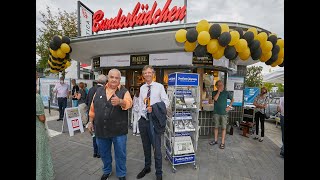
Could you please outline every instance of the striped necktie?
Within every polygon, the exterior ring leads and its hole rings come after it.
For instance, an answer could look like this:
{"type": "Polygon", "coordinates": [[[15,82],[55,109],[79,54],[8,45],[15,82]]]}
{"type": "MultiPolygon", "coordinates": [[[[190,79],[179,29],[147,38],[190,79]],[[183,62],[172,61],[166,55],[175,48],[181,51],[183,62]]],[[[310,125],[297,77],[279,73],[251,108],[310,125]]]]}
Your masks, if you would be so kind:
{"type": "Polygon", "coordinates": [[[146,107],[147,105],[147,107],[150,106],[150,99],[151,89],[151,85],[148,85],[147,99],[146,107]]]}

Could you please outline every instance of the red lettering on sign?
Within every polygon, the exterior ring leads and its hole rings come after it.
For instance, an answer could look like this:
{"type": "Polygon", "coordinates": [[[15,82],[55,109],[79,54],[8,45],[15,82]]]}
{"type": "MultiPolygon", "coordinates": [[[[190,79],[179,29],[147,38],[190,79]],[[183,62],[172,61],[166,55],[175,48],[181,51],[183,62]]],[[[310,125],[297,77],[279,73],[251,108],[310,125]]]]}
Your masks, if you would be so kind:
{"type": "Polygon", "coordinates": [[[143,25],[148,25],[168,22],[168,21],[172,22],[178,20],[183,20],[186,15],[186,6],[179,7],[175,6],[170,10],[169,7],[172,1],[173,0],[167,0],[167,1],[161,11],[159,7],[156,11],[157,6],[157,2],[155,1],[150,11],[148,11],[150,5],[146,4],[142,4],[138,2],[131,13],[128,13],[127,16],[123,15],[122,16],[123,10],[120,8],[116,17],[108,19],[108,18],[103,19],[105,13],[101,10],[96,11],[93,16],[93,20],[92,31],[95,32],[122,28],[133,27],[136,25],[142,26],[143,25]],[[139,12],[141,8],[142,12],[139,12]]]}
{"type": "Polygon", "coordinates": [[[71,121],[72,125],[72,128],[78,128],[79,126],[79,120],[77,119],[75,119],[71,121]]]}

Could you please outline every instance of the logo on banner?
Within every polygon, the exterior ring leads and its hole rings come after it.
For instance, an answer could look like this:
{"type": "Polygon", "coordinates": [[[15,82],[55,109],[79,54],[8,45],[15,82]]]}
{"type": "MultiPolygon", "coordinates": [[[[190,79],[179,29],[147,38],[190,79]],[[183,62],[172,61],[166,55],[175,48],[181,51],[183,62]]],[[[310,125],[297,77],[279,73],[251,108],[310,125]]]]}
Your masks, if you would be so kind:
{"type": "Polygon", "coordinates": [[[75,119],[71,121],[72,125],[72,128],[78,128],[79,126],[79,120],[77,119],[75,119]]]}
{"type": "Polygon", "coordinates": [[[128,13],[126,16],[122,14],[123,10],[120,8],[116,17],[103,19],[104,17],[104,12],[101,10],[96,11],[93,16],[93,24],[92,26],[93,32],[103,31],[107,30],[127,28],[130,27],[148,25],[168,22],[169,21],[171,22],[179,20],[181,21],[185,18],[186,14],[186,6],[179,7],[175,6],[170,10],[169,7],[172,1],[173,0],[168,0],[162,9],[158,8],[156,11],[157,6],[157,2],[155,1],[151,9],[149,10],[149,4],[142,4],[138,2],[131,13],[128,13]],[[139,12],[141,8],[141,12],[139,12]]]}
{"type": "Polygon", "coordinates": [[[82,13],[83,17],[87,19],[88,17],[88,16],[85,9],[83,7],[82,9],[82,13]]]}

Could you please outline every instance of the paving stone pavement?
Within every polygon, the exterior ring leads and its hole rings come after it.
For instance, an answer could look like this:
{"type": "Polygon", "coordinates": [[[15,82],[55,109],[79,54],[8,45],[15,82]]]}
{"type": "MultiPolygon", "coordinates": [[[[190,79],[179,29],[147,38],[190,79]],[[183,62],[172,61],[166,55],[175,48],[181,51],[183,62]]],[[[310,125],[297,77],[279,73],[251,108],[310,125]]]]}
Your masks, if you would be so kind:
{"type": "MultiPolygon", "coordinates": [[[[212,137],[200,136],[198,146],[198,151],[196,156],[196,160],[198,168],[194,169],[192,164],[189,164],[176,166],[177,171],[173,174],[170,162],[164,159],[165,150],[162,146],[163,162],[163,179],[178,180],[222,180],[226,179],[231,180],[256,180],[261,179],[280,180],[284,179],[284,159],[279,156],[281,141],[281,132],[280,127],[276,128],[274,122],[266,122],[266,136],[263,142],[244,137],[240,135],[240,130],[236,127],[233,135],[227,135],[226,140],[226,145],[224,150],[219,149],[218,145],[211,146],[208,144],[212,137]]],[[[74,136],[70,137],[68,132],[61,133],[62,121],[56,121],[59,113],[55,110],[51,110],[51,115],[46,108],[47,121],[51,134],[50,145],[54,166],[56,176],[56,180],[99,180],[102,174],[102,163],[101,159],[91,157],[93,154],[92,139],[90,135],[86,130],[84,133],[76,132],[74,136]]],[[[127,180],[131,180],[136,179],[136,175],[144,168],[144,159],[141,138],[132,135],[132,130],[129,129],[127,145],[127,180]]],[[[151,172],[144,177],[143,180],[150,180],[155,179],[154,159],[153,158],[151,172]]],[[[115,160],[112,164],[113,170],[112,176],[108,179],[113,180],[118,179],[115,174],[115,160]]]]}

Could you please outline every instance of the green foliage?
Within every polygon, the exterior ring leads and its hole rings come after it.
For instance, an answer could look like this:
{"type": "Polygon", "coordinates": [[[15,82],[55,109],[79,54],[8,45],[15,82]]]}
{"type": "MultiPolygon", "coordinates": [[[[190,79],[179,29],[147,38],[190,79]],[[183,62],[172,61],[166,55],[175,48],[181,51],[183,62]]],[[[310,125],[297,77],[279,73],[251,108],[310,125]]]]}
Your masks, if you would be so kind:
{"type": "Polygon", "coordinates": [[[280,83],[263,83],[263,87],[264,85],[267,89],[269,93],[270,92],[273,86],[274,87],[278,87],[277,93],[278,92],[284,92],[284,85],[280,83]]]}
{"type": "MultiPolygon", "coordinates": [[[[36,54],[40,56],[39,62],[37,64],[37,69],[43,69],[48,68],[48,64],[47,62],[49,58],[49,44],[52,39],[54,35],[67,36],[70,38],[78,36],[77,35],[77,19],[76,12],[69,13],[65,11],[60,11],[62,10],[58,9],[58,15],[53,15],[48,6],[46,8],[46,13],[40,12],[41,18],[41,22],[42,22],[44,26],[38,29],[40,33],[41,34],[37,37],[36,44],[36,54]]],[[[50,72],[44,72],[47,74],[50,72]]]]}
{"type": "Polygon", "coordinates": [[[246,87],[259,87],[263,84],[262,83],[263,78],[261,73],[263,68],[260,66],[250,66],[252,67],[248,67],[247,70],[245,84],[246,87]]]}

